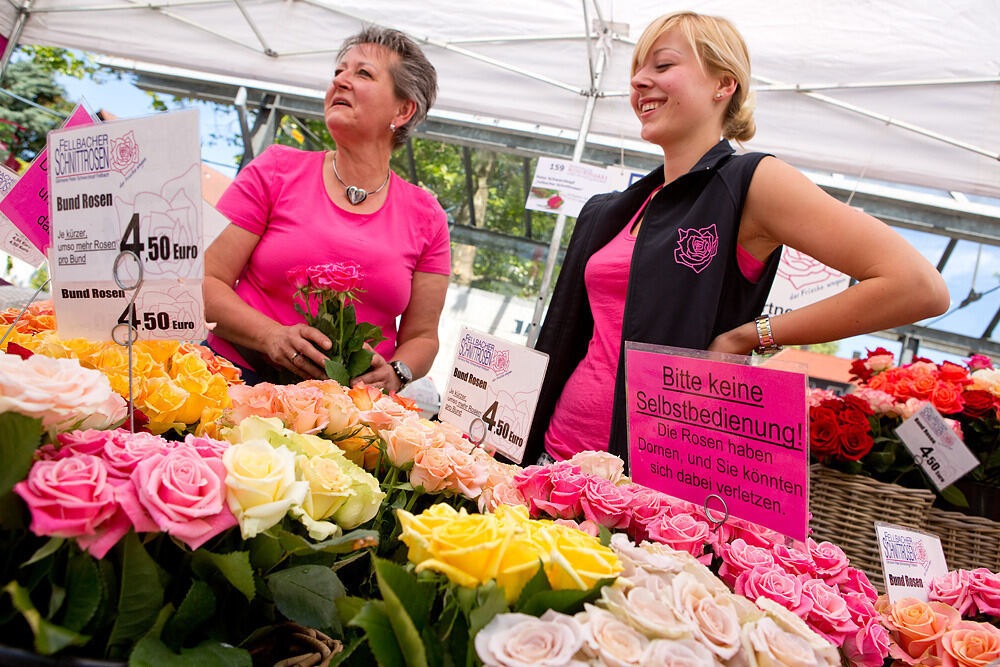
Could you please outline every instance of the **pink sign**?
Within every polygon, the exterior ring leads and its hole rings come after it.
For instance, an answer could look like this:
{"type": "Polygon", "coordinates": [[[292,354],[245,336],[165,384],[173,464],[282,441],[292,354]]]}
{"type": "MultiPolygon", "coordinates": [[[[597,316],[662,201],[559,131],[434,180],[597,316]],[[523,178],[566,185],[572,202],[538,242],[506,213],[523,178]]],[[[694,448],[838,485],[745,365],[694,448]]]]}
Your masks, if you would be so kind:
{"type": "MultiPolygon", "coordinates": [[[[22,233],[44,254],[50,245],[49,199],[48,180],[48,149],[43,149],[38,155],[24,174],[5,197],[0,202],[0,211],[15,224],[22,233]]],[[[78,105],[62,127],[69,127],[94,124],[94,121],[82,105],[78,105]]]]}
{"type": "MultiPolygon", "coordinates": [[[[711,493],[722,498],[732,516],[760,524],[802,541],[806,539],[808,515],[808,429],[806,401],[806,376],[802,373],[670,354],[626,343],[626,375],[630,471],[633,482],[702,505],[711,493]]],[[[723,506],[715,498],[709,504],[714,513],[723,506]]],[[[679,348],[657,348],[681,353],[679,348]]]]}

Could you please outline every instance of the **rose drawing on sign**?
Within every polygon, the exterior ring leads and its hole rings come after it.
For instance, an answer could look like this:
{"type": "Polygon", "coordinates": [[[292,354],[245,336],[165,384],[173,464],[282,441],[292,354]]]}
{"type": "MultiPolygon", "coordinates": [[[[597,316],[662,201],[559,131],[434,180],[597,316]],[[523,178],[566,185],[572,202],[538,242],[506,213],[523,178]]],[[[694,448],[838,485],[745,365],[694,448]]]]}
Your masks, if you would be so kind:
{"type": "Polygon", "coordinates": [[[495,355],[491,365],[493,371],[499,375],[507,371],[509,367],[509,350],[504,350],[499,352],[495,355]]]}
{"type": "Polygon", "coordinates": [[[123,174],[139,163],[139,148],[136,142],[133,131],[130,131],[119,139],[111,138],[111,169],[119,172],[123,174]]]}
{"type": "Polygon", "coordinates": [[[675,261],[692,269],[695,273],[699,273],[709,265],[718,252],[718,237],[715,223],[709,226],[699,229],[678,229],[678,245],[674,250],[675,261]]]}
{"type": "Polygon", "coordinates": [[[830,279],[845,275],[828,267],[802,252],[786,247],[777,271],[778,276],[788,281],[794,289],[798,290],[810,285],[822,283],[830,279]]]}

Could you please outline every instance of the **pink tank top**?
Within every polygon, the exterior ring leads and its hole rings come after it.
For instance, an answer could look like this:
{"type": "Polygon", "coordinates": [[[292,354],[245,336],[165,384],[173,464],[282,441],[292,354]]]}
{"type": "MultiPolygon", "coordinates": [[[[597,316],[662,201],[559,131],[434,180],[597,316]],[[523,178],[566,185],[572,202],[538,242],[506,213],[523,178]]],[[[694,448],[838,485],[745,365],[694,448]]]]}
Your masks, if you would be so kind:
{"type": "MultiPolygon", "coordinates": [[[[556,404],[545,438],[545,449],[555,460],[566,460],[581,451],[590,450],[606,451],[609,441],[613,406],[613,393],[621,343],[621,336],[631,259],[636,237],[631,234],[632,228],[651,198],[659,191],[657,187],[629,222],[610,242],[591,256],[586,265],[584,279],[594,323],[594,330],[587,352],[568,380],[556,404]]],[[[764,270],[764,264],[737,245],[737,261],[742,274],[755,283],[764,270]]]]}

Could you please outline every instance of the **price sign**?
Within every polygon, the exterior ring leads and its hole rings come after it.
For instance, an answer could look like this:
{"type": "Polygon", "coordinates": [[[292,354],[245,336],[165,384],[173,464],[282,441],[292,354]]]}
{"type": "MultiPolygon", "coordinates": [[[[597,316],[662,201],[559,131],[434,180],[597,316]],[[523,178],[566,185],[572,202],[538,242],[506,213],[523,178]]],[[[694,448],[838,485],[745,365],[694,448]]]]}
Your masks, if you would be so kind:
{"type": "MultiPolygon", "coordinates": [[[[49,170],[48,149],[44,149],[35,159],[24,174],[0,201],[0,212],[10,220],[40,252],[46,253],[50,245],[50,191],[48,185],[48,174],[49,170]]],[[[83,105],[78,105],[64,124],[65,128],[94,124],[93,120],[83,105]]]]}
{"type": "Polygon", "coordinates": [[[523,457],[527,438],[548,360],[547,354],[465,327],[461,333],[452,370],[447,385],[439,418],[460,428],[475,439],[484,437],[483,444],[493,448],[508,458],[519,463],[523,457]]]}
{"type": "Polygon", "coordinates": [[[940,540],[937,536],[907,527],[883,523],[875,521],[875,525],[887,595],[891,604],[907,597],[912,597],[927,602],[931,580],[948,574],[948,569],[940,540]]]}
{"type": "Polygon", "coordinates": [[[605,168],[592,166],[570,161],[543,157],[538,159],[536,168],[525,209],[559,214],[563,213],[570,217],[577,217],[582,207],[591,196],[612,190],[609,173],[605,168]]]}
{"type": "Polygon", "coordinates": [[[897,434],[918,464],[939,491],[949,486],[979,464],[979,460],[947,424],[931,403],[927,403],[919,410],[896,429],[897,434]]]}
{"type": "MultiPolygon", "coordinates": [[[[0,213],[0,249],[12,256],[21,260],[34,267],[40,266],[45,259],[43,255],[9,218],[0,213]]],[[[20,178],[16,173],[0,165],[0,198],[5,197],[13,188],[20,178]]]]}
{"type": "Polygon", "coordinates": [[[140,339],[199,340],[205,336],[204,312],[201,288],[204,274],[203,255],[200,150],[197,111],[191,110],[51,132],[48,139],[53,246],[51,252],[52,289],[60,336],[107,340],[116,324],[130,324],[136,328],[140,339]],[[128,289],[142,279],[134,304],[128,289]]]}
{"type": "Polygon", "coordinates": [[[801,369],[787,370],[799,365],[765,362],[770,367],[750,366],[750,358],[630,342],[626,342],[626,394],[630,471],[634,482],[701,505],[710,494],[722,498],[732,515],[773,529],[801,541],[806,540],[808,509],[808,449],[809,433],[805,395],[807,380],[801,369]]]}

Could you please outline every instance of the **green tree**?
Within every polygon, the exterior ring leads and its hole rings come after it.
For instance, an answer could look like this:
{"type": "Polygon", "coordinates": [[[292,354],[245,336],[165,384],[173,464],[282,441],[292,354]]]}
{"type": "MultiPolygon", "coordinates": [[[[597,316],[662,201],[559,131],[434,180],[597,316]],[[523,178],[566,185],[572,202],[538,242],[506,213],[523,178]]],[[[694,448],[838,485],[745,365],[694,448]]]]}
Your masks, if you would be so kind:
{"type": "Polygon", "coordinates": [[[4,122],[0,124],[0,139],[18,159],[30,162],[44,147],[48,131],[60,125],[63,117],[71,111],[74,105],[65,98],[65,90],[55,82],[53,72],[32,60],[23,59],[9,63],[4,81],[6,90],[54,112],[50,113],[6,95],[0,95],[0,117],[4,122]]]}

